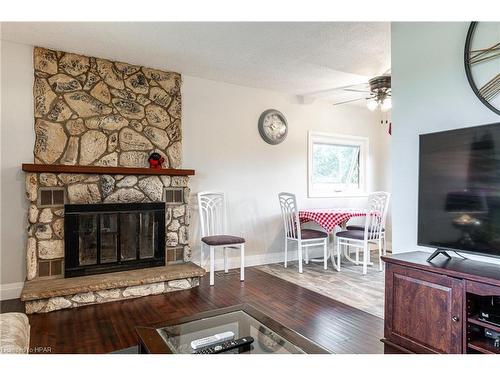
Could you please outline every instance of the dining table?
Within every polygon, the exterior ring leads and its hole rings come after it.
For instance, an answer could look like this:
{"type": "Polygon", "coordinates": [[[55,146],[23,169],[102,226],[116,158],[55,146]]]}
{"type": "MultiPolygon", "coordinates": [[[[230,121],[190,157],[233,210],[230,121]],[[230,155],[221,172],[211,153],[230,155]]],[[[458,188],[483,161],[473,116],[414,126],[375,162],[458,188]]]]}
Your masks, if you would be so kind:
{"type": "MultiPolygon", "coordinates": [[[[300,223],[314,222],[324,229],[326,233],[333,236],[337,227],[342,230],[346,230],[347,222],[354,217],[362,217],[367,215],[367,210],[362,208],[347,208],[313,208],[301,209],[298,214],[300,223]]],[[[356,263],[356,261],[350,257],[349,253],[345,247],[343,254],[346,259],[351,262],[356,263]]],[[[330,257],[335,270],[336,268],[336,264],[334,260],[334,252],[330,252],[330,257]]],[[[335,240],[332,245],[335,246],[335,240]]]]}

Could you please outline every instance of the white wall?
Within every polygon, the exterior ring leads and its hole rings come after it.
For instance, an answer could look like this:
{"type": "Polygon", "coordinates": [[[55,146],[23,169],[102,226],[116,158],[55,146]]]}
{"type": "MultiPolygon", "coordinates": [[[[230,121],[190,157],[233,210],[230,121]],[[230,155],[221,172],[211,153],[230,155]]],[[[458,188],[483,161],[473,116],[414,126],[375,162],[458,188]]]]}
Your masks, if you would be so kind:
{"type": "Polygon", "coordinates": [[[392,23],[392,54],[393,132],[392,147],[393,203],[392,207],[393,252],[404,252],[418,250],[430,251],[430,249],[417,246],[418,134],[497,122],[500,121],[500,117],[484,106],[474,94],[467,81],[463,61],[464,45],[469,23],[392,23]]]}
{"type": "MultiPolygon", "coordinates": [[[[309,130],[363,136],[370,138],[368,190],[390,189],[387,176],[390,138],[385,128],[379,124],[378,116],[361,107],[347,106],[334,107],[330,104],[319,102],[307,105],[299,104],[294,96],[184,76],[183,81],[183,166],[197,170],[191,185],[193,194],[203,190],[221,190],[227,193],[230,229],[233,234],[244,236],[247,240],[247,264],[283,261],[283,233],[277,194],[282,191],[296,192],[299,206],[307,207],[364,206],[367,198],[339,198],[333,199],[307,198],[307,135],[309,130]],[[289,126],[288,136],[282,144],[274,146],[269,145],[260,138],[257,128],[258,118],[263,111],[270,108],[278,109],[286,116],[289,126]]],[[[193,212],[191,235],[193,246],[193,259],[198,263],[199,255],[199,239],[198,216],[193,212]]],[[[238,255],[235,251],[232,265],[237,266],[238,255]]]]}
{"type": "MultiPolygon", "coordinates": [[[[242,234],[248,239],[247,251],[249,264],[282,260],[282,239],[281,222],[276,194],[281,190],[295,191],[302,207],[363,205],[366,199],[307,199],[307,130],[311,130],[366,136],[370,138],[370,163],[369,190],[389,189],[387,178],[388,145],[390,138],[385,129],[379,125],[377,116],[361,107],[344,106],[335,108],[326,103],[298,104],[295,97],[277,93],[184,76],[183,91],[183,141],[184,167],[196,169],[196,175],[192,180],[192,191],[222,189],[228,194],[229,210],[233,233],[242,234]],[[285,142],[278,146],[270,146],[260,139],[257,129],[257,121],[262,111],[269,108],[276,108],[284,113],[289,123],[289,133],[285,142]]],[[[0,277],[2,298],[15,298],[25,278],[26,202],[25,198],[24,175],[20,168],[23,162],[32,162],[34,141],[32,90],[33,77],[32,46],[1,41],[1,96],[1,190],[0,277]]],[[[193,213],[191,242],[194,248],[193,259],[199,260],[197,213],[193,213]]]]}
{"type": "Polygon", "coordinates": [[[1,137],[1,214],[0,251],[0,280],[2,285],[0,298],[8,297],[12,289],[17,289],[20,283],[24,281],[25,276],[26,240],[26,221],[27,205],[25,194],[24,174],[21,170],[21,163],[33,161],[34,130],[33,123],[33,100],[32,96],[33,80],[32,47],[3,40],[1,46],[1,121],[0,125],[1,137]]]}

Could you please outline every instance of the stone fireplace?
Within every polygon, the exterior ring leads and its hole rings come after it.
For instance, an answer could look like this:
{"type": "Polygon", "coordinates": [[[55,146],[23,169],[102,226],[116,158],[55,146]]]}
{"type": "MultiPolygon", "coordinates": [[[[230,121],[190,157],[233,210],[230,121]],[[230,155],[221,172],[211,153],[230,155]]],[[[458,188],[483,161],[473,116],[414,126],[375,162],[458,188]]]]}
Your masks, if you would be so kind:
{"type": "MultiPolygon", "coordinates": [[[[41,290],[56,279],[113,271],[165,264],[165,259],[175,259],[175,263],[190,262],[190,249],[188,243],[189,209],[189,177],[177,173],[182,164],[181,99],[181,77],[178,73],[162,71],[124,63],[35,47],[34,52],[34,108],[35,126],[34,165],[41,167],[26,174],[26,193],[29,201],[27,255],[27,282],[21,298],[26,299],[28,312],[40,312],[82,305],[82,298],[76,297],[58,306],[51,298],[70,298],[55,294],[50,298],[36,299],[28,287],[41,290]],[[147,159],[153,151],[163,156],[166,166],[173,173],[149,173],[147,159]],[[136,205],[155,207],[150,213],[130,209],[136,205]],[[48,168],[44,171],[43,166],[62,167],[64,171],[48,168]],[[77,211],[82,215],[75,220],[77,211]],[[83,172],[77,167],[87,167],[83,172]]],[[[185,278],[184,288],[196,285],[200,272],[196,271],[196,276],[185,278]]],[[[92,290],[95,298],[88,298],[89,303],[105,302],[102,297],[96,298],[96,290],[92,290]]],[[[125,276],[142,285],[148,283],[134,275],[125,276]]],[[[131,296],[121,289],[116,296],[120,298],[131,296]]],[[[168,289],[164,288],[149,288],[150,294],[168,289]]],[[[120,282],[119,285],[134,287],[138,286],[120,282]]],[[[161,280],[170,282],[170,278],[162,275],[161,280]]],[[[105,282],[99,286],[107,290],[105,282]]]]}

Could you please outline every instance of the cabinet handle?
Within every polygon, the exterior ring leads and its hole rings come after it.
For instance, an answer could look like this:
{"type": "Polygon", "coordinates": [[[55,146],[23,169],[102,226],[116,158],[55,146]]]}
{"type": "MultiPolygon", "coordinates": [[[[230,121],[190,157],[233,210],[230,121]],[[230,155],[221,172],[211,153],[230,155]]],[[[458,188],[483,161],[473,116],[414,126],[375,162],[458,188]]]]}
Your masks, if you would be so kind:
{"type": "Polygon", "coordinates": [[[452,316],[452,321],[455,322],[459,322],[459,320],[460,320],[458,316],[452,316]]]}

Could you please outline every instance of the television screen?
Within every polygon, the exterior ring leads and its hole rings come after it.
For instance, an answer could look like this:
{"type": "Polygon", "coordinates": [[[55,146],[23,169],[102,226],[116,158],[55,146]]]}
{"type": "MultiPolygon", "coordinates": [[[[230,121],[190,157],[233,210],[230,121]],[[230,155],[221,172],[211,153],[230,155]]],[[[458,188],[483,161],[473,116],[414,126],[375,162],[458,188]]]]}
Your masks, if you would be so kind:
{"type": "Polygon", "coordinates": [[[428,134],[420,135],[418,234],[418,245],[476,253],[484,255],[500,257],[500,123],[428,134]]]}

